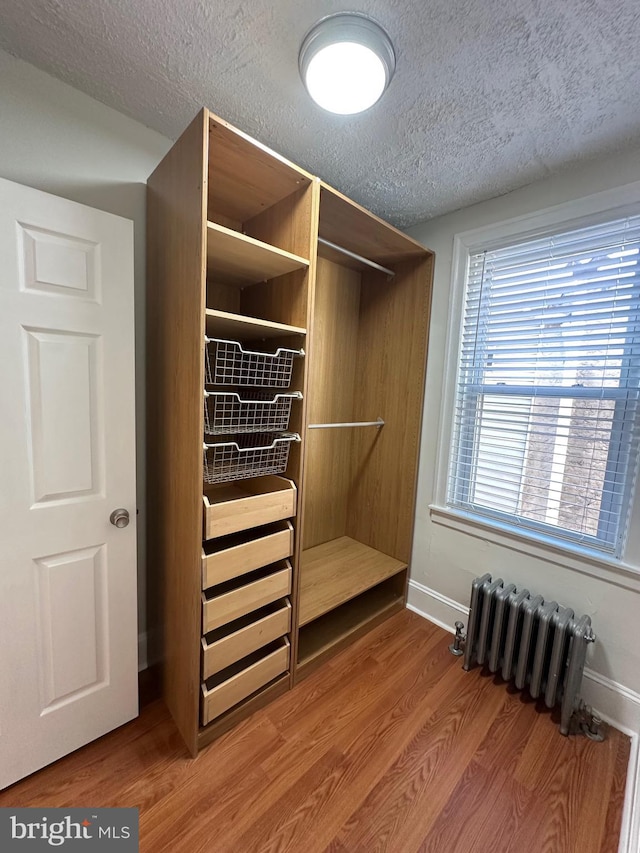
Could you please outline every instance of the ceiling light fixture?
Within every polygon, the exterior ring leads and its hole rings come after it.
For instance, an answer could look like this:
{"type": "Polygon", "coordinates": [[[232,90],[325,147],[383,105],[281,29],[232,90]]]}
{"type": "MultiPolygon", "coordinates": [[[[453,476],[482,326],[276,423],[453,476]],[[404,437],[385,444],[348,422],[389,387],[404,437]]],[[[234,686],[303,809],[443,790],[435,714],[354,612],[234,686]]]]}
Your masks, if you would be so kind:
{"type": "Polygon", "coordinates": [[[391,81],[395,68],[395,55],[392,43],[384,30],[372,19],[359,13],[338,13],[322,19],[307,34],[300,49],[299,60],[300,74],[310,96],[318,105],[327,110],[342,115],[354,114],[366,110],[377,102],[391,81]]]}

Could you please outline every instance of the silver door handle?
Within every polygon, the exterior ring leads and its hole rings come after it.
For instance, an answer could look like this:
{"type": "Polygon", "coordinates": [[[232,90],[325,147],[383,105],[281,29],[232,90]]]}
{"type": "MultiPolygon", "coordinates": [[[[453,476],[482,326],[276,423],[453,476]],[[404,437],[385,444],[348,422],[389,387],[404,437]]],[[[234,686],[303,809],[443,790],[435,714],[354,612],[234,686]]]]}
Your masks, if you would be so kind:
{"type": "Polygon", "coordinates": [[[113,511],[110,516],[110,522],[118,528],[124,528],[128,526],[130,519],[129,512],[124,508],[118,508],[113,511]]]}

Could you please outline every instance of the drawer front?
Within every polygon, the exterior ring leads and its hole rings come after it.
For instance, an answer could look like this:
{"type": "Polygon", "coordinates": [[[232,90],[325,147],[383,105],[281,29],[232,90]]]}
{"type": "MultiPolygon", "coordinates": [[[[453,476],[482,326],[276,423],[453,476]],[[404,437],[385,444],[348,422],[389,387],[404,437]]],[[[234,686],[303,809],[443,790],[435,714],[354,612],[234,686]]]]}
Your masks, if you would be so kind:
{"type": "Polygon", "coordinates": [[[285,567],[265,577],[213,598],[207,600],[203,595],[202,612],[202,633],[204,634],[257,609],[290,594],[291,588],[292,572],[289,562],[285,567]]]}
{"type": "Polygon", "coordinates": [[[287,520],[283,529],[238,545],[210,554],[203,553],[202,564],[202,588],[205,589],[290,556],[293,552],[293,526],[287,520]]]}
{"type": "Polygon", "coordinates": [[[210,643],[203,637],[202,642],[203,654],[202,661],[202,678],[206,679],[215,673],[288,633],[291,625],[291,606],[288,600],[282,608],[228,635],[210,643]]]}
{"type": "Polygon", "coordinates": [[[204,501],[204,538],[209,539],[219,537],[295,516],[297,490],[291,481],[274,477],[273,480],[280,479],[283,488],[275,486],[261,494],[250,494],[230,500],[213,503],[205,496],[204,501]]]}
{"type": "Polygon", "coordinates": [[[202,686],[203,703],[202,710],[202,725],[206,725],[220,715],[287,670],[289,666],[290,649],[289,642],[284,638],[282,646],[214,687],[207,689],[206,684],[202,686]]]}

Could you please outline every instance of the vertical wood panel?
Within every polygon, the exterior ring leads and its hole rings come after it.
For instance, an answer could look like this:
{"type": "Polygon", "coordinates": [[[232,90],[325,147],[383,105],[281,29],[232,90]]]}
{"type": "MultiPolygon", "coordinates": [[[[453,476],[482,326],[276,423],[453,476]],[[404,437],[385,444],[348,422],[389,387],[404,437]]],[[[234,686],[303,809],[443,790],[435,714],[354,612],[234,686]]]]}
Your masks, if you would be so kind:
{"type": "Polygon", "coordinates": [[[202,521],[203,350],[205,285],[208,111],[200,113],[151,176],[148,183],[148,245],[147,264],[148,286],[148,430],[147,493],[149,497],[149,527],[148,556],[151,615],[158,611],[154,594],[164,577],[164,698],[189,749],[195,754],[198,728],[200,611],[199,592],[202,521]]]}
{"type": "MultiPolygon", "coordinates": [[[[309,219],[307,235],[309,242],[308,255],[310,263],[307,278],[307,291],[305,327],[308,331],[305,340],[306,356],[299,366],[294,368],[294,378],[302,383],[303,399],[297,410],[299,418],[293,421],[302,436],[302,441],[297,450],[296,457],[299,475],[298,488],[298,511],[293,521],[295,538],[294,542],[292,594],[291,598],[292,608],[290,686],[294,686],[299,640],[297,627],[300,602],[300,570],[304,531],[304,507],[306,480],[306,466],[308,442],[307,425],[309,421],[310,361],[309,352],[312,346],[312,321],[315,311],[315,302],[317,275],[317,242],[319,223],[319,211],[320,189],[319,183],[313,180],[308,194],[309,204],[309,219]]],[[[296,242],[298,253],[304,255],[304,244],[296,242]]]]}
{"type": "Polygon", "coordinates": [[[244,223],[245,233],[254,238],[292,253],[306,259],[310,259],[312,247],[309,240],[313,225],[313,186],[309,185],[298,190],[244,223]]]}
{"type": "MultiPolygon", "coordinates": [[[[245,223],[245,230],[248,235],[309,260],[315,252],[315,237],[317,226],[313,230],[314,214],[314,198],[317,188],[312,184],[294,193],[245,223]]],[[[245,289],[242,293],[242,310],[248,314],[288,324],[307,328],[308,314],[308,298],[313,270],[300,270],[245,289]]]]}
{"type": "MultiPolygon", "coordinates": [[[[317,268],[310,365],[308,415],[309,423],[319,423],[349,421],[353,419],[355,384],[362,379],[356,375],[358,314],[360,297],[360,274],[319,257],[317,268]]],[[[307,461],[305,470],[304,521],[304,549],[345,535],[350,485],[350,460],[353,432],[347,429],[307,430],[307,461]]]]}
{"type": "Polygon", "coordinates": [[[386,421],[382,430],[358,430],[353,440],[351,507],[346,534],[406,563],[410,560],[413,531],[418,460],[421,429],[431,290],[431,260],[426,258],[401,262],[395,265],[396,276],[390,282],[380,273],[363,274],[357,362],[358,381],[355,390],[355,415],[357,420],[375,420],[379,415],[386,421]]]}

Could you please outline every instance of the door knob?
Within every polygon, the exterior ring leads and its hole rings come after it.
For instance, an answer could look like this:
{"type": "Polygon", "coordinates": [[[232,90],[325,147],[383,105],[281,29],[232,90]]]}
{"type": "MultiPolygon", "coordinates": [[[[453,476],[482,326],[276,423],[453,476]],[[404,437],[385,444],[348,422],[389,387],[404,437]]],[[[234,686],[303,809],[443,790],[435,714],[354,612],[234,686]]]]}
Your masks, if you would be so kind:
{"type": "Polygon", "coordinates": [[[118,508],[113,511],[110,516],[110,522],[118,528],[124,528],[129,525],[130,518],[128,510],[124,508],[118,508]]]}

